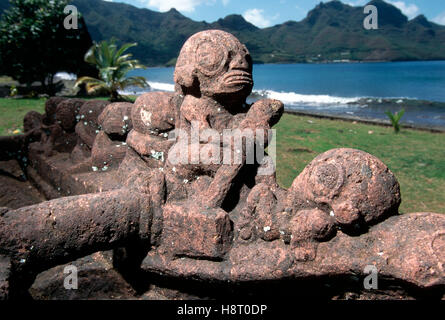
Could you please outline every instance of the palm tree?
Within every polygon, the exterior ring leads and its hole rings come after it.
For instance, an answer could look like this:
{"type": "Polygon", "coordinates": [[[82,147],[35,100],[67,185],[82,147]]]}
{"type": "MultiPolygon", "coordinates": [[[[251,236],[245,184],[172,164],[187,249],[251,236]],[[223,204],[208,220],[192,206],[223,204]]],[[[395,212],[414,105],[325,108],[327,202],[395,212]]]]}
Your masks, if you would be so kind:
{"type": "Polygon", "coordinates": [[[86,89],[89,94],[93,94],[102,91],[107,91],[110,95],[110,101],[116,101],[124,99],[119,95],[118,90],[123,90],[129,86],[135,86],[143,88],[149,86],[144,77],[125,77],[129,71],[139,68],[147,68],[138,62],[140,61],[131,58],[133,54],[124,54],[128,49],[137,45],[136,43],[127,43],[118,49],[115,39],[108,41],[105,40],[99,43],[95,43],[88,51],[85,56],[85,61],[96,66],[99,72],[99,79],[91,77],[82,77],[78,79],[75,85],[76,87],[82,84],[86,84],[86,89]]]}
{"type": "Polygon", "coordinates": [[[405,112],[405,110],[403,109],[393,114],[389,111],[386,111],[385,114],[387,115],[391,122],[393,126],[395,133],[399,133],[400,131],[400,123],[399,123],[405,112]]]}

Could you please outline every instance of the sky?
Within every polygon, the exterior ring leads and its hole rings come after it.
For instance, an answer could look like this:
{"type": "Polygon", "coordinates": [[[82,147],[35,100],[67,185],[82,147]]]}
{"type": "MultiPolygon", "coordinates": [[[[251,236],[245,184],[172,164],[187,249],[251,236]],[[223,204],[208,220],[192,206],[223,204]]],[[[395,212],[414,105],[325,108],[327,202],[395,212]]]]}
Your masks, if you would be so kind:
{"type": "MultiPolygon", "coordinates": [[[[164,12],[174,8],[181,12],[184,15],[196,21],[202,21],[213,22],[230,14],[240,14],[248,21],[261,28],[267,27],[285,22],[291,20],[300,21],[307,15],[308,11],[314,8],[321,0],[276,0],[272,1],[268,0],[104,0],[112,2],[123,2],[139,7],[164,12]]],[[[440,24],[445,25],[445,0],[384,0],[396,6],[407,16],[411,19],[420,14],[424,14],[428,19],[440,24]]],[[[365,5],[370,0],[342,0],[342,2],[352,5],[365,5]]]]}

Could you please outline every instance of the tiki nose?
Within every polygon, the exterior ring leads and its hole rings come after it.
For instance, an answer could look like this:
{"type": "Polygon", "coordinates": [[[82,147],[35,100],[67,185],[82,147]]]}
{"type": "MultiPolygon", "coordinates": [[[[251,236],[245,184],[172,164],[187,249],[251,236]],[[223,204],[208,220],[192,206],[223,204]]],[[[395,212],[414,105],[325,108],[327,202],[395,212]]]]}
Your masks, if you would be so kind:
{"type": "Polygon", "coordinates": [[[247,60],[245,55],[243,54],[237,54],[232,60],[230,64],[230,69],[239,69],[247,71],[249,70],[249,63],[247,60]]]}

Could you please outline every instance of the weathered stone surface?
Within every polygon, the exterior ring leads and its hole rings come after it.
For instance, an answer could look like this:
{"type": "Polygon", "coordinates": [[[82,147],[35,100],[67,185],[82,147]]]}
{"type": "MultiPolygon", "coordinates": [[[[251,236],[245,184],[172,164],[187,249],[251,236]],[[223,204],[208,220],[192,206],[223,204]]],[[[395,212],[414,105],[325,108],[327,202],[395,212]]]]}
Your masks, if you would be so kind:
{"type": "Polygon", "coordinates": [[[32,205],[46,200],[32,185],[29,181],[25,181],[18,179],[22,175],[22,171],[17,162],[13,160],[5,161],[0,162],[0,207],[7,207],[11,209],[15,209],[26,206],[32,205]]]}
{"type": "Polygon", "coordinates": [[[233,231],[230,219],[227,213],[221,209],[209,209],[202,212],[198,206],[176,205],[170,204],[163,207],[163,231],[162,236],[163,248],[166,252],[176,256],[184,256],[213,259],[222,258],[226,252],[230,249],[233,231]],[[184,224],[189,227],[183,228],[184,224]]]}
{"type": "Polygon", "coordinates": [[[77,117],[79,122],[76,124],[75,130],[81,141],[91,148],[92,147],[97,134],[99,133],[100,127],[98,121],[98,117],[109,103],[110,102],[97,100],[93,100],[84,103],[80,109],[77,117]]]}
{"type": "Polygon", "coordinates": [[[341,278],[346,275],[355,275],[363,278],[367,275],[364,270],[367,265],[375,265],[381,276],[396,282],[401,281],[423,288],[435,289],[445,284],[445,279],[443,275],[443,254],[441,250],[444,241],[443,232],[445,225],[445,218],[442,214],[422,213],[391,217],[386,223],[375,225],[369,232],[357,237],[352,237],[340,232],[332,241],[320,243],[317,256],[314,260],[305,262],[297,262],[293,257],[292,251],[281,241],[267,242],[233,246],[229,253],[230,264],[220,264],[214,261],[206,261],[190,259],[177,260],[165,258],[155,252],[150,252],[142,265],[145,270],[160,272],[179,277],[206,280],[215,280],[237,282],[263,280],[275,280],[292,278],[297,279],[311,278],[328,276],[341,278]]]}
{"type": "Polygon", "coordinates": [[[24,133],[29,132],[36,129],[40,129],[40,127],[42,124],[43,119],[43,115],[35,111],[30,111],[25,115],[24,120],[24,133]]]}
{"type": "MultiPolygon", "coordinates": [[[[180,52],[176,66],[174,75],[175,83],[181,87],[182,92],[186,95],[194,95],[198,89],[202,95],[214,98],[221,98],[227,103],[235,102],[231,108],[233,112],[239,107],[236,102],[244,103],[251,91],[253,86],[252,73],[252,60],[246,47],[236,38],[232,35],[226,32],[217,30],[209,30],[195,34],[187,40],[180,52]],[[199,88],[195,85],[199,83],[199,88]]],[[[205,111],[205,107],[200,110],[205,111]]]]}
{"type": "Polygon", "coordinates": [[[92,148],[92,158],[91,162],[93,167],[99,170],[107,171],[110,168],[114,167],[118,167],[120,163],[124,158],[128,147],[125,143],[118,141],[113,141],[108,137],[104,131],[100,131],[97,135],[92,148]]]}
{"type": "Polygon", "coordinates": [[[175,94],[166,92],[149,92],[151,93],[146,93],[137,98],[131,112],[131,117],[134,129],[139,132],[145,134],[151,134],[149,133],[157,134],[166,132],[171,130],[174,128],[178,110],[173,98],[175,94]]]}
{"type": "Polygon", "coordinates": [[[135,192],[128,190],[120,190],[73,197],[68,197],[52,200],[49,207],[47,202],[40,204],[6,212],[0,218],[0,254],[14,252],[10,257],[15,271],[27,279],[32,276],[52,267],[90,254],[98,250],[108,250],[118,246],[127,239],[131,239],[139,234],[150,234],[150,230],[141,227],[140,223],[141,219],[150,221],[150,200],[135,192]]]}
{"type": "Polygon", "coordinates": [[[131,130],[133,126],[131,116],[131,111],[133,107],[134,109],[134,104],[123,102],[119,102],[117,103],[112,103],[107,106],[99,116],[98,123],[104,132],[109,135],[113,135],[124,136],[131,130]]]}
{"type": "Polygon", "coordinates": [[[29,291],[33,299],[38,300],[62,300],[113,299],[135,299],[136,293],[131,287],[113,267],[111,250],[103,252],[98,252],[86,257],[79,259],[68,264],[62,265],[43,272],[37,276],[35,281],[29,291]],[[77,289],[65,289],[65,278],[73,274],[71,269],[73,266],[77,268],[77,289]],[[64,272],[67,266],[66,272],[64,272]]]}
{"type": "Polygon", "coordinates": [[[70,158],[73,163],[81,163],[90,160],[91,156],[91,148],[79,138],[77,142],[70,155],[70,158]]]}
{"type": "Polygon", "coordinates": [[[76,125],[78,121],[77,116],[79,114],[81,106],[86,102],[81,99],[67,99],[62,101],[57,105],[56,110],[55,118],[56,122],[61,126],[63,130],[70,132],[74,131],[76,125]]]}
{"type": "Polygon", "coordinates": [[[334,149],[322,154],[312,161],[295,180],[289,190],[289,207],[298,209],[297,201],[308,201],[316,205],[329,204],[333,211],[333,216],[340,225],[345,228],[351,227],[358,228],[381,221],[389,216],[397,214],[401,200],[399,184],[390,170],[378,159],[362,151],[351,149],[334,149]]]}
{"type": "Polygon", "coordinates": [[[198,296],[196,292],[184,292],[184,289],[180,290],[167,287],[162,287],[163,283],[157,285],[150,285],[149,290],[139,297],[140,300],[197,300],[204,299],[207,297],[198,296]]]}
{"type": "Polygon", "coordinates": [[[151,156],[158,159],[164,162],[171,147],[174,143],[174,140],[168,140],[168,135],[167,133],[160,136],[157,135],[143,134],[133,129],[129,134],[126,141],[128,145],[132,148],[139,154],[143,156],[151,156]]]}
{"type": "Polygon", "coordinates": [[[61,97],[50,97],[45,103],[45,112],[44,121],[45,125],[50,125],[55,123],[56,121],[56,112],[58,104],[65,100],[67,100],[67,98],[61,97]]]}
{"type": "MultiPolygon", "coordinates": [[[[9,285],[10,265],[10,260],[8,257],[0,255],[0,301],[3,300],[7,300],[9,297],[9,285]]],[[[0,210],[2,210],[1,207],[0,210]]]]}
{"type": "Polygon", "coordinates": [[[15,141],[5,138],[3,144],[16,153],[29,144],[30,177],[48,198],[61,198],[14,210],[6,208],[0,210],[0,254],[8,257],[11,263],[9,289],[16,294],[28,289],[40,272],[32,291],[34,298],[51,299],[130,297],[134,295],[128,283],[138,290],[141,299],[161,299],[223,297],[232,294],[253,297],[276,296],[283,286],[283,295],[365,299],[426,297],[443,298],[445,290],[445,216],[432,213],[397,215],[401,199],[399,184],[393,174],[380,160],[362,151],[351,149],[334,149],[319,155],[308,165],[287,190],[278,185],[272,161],[266,153],[252,152],[268,146],[271,138],[270,128],[280,120],[284,106],[279,100],[263,99],[249,106],[245,101],[252,89],[252,62],[248,51],[234,36],[220,30],[207,30],[188,38],[180,54],[174,74],[176,93],[145,93],[133,104],[123,103],[111,104],[73,100],[48,100],[43,126],[39,124],[39,115],[29,114],[27,122],[39,141],[30,144],[23,137],[15,141]],[[114,265],[126,280],[93,256],[75,262],[83,271],[81,278],[87,285],[77,295],[60,291],[61,267],[54,267],[100,251],[114,249],[114,265]],[[368,266],[375,266],[382,281],[378,292],[365,292],[360,282],[366,275],[368,266]],[[230,152],[230,158],[213,162],[205,160],[230,152]],[[187,150],[184,163],[176,161],[187,150]],[[239,136],[246,147],[235,144],[239,136]],[[196,140],[189,139],[193,133],[200,137],[196,140]],[[253,163],[248,161],[253,153],[253,163]]]}

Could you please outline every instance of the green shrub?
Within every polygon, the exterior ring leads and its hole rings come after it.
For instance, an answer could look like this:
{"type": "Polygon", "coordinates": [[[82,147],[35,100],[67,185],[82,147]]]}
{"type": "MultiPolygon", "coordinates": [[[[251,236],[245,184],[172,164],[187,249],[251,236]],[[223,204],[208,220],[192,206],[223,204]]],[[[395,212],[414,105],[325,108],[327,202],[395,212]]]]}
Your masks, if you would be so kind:
{"type": "Polygon", "coordinates": [[[393,114],[390,111],[386,111],[385,113],[389,118],[391,122],[394,129],[395,133],[399,133],[401,128],[400,121],[403,116],[405,112],[405,110],[403,109],[393,114]]]}

